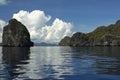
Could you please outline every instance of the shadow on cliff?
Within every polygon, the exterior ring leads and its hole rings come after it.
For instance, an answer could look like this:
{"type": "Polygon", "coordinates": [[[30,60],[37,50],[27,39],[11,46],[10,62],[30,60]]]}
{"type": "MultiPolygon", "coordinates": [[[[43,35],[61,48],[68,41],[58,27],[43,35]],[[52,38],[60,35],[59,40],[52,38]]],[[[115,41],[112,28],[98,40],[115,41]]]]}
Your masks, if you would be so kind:
{"type": "Polygon", "coordinates": [[[3,47],[2,50],[2,54],[3,54],[2,58],[3,62],[5,65],[4,71],[8,73],[7,77],[8,75],[8,79],[9,77],[13,79],[15,79],[18,75],[26,73],[24,72],[24,68],[23,65],[26,65],[30,62],[26,61],[29,60],[30,48],[31,47],[3,47]]]}

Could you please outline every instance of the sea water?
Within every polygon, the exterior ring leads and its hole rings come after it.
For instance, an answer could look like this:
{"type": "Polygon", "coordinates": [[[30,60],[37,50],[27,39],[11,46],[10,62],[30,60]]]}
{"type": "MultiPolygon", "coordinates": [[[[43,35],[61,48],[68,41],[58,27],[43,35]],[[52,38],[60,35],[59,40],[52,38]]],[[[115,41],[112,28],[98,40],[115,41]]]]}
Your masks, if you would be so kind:
{"type": "Polygon", "coordinates": [[[17,47],[0,47],[0,80],[41,80],[39,79],[46,80],[58,80],[56,79],[63,80],[120,80],[120,47],[69,47],[51,46],[37,46],[33,47],[21,47],[23,48],[17,47]]]}

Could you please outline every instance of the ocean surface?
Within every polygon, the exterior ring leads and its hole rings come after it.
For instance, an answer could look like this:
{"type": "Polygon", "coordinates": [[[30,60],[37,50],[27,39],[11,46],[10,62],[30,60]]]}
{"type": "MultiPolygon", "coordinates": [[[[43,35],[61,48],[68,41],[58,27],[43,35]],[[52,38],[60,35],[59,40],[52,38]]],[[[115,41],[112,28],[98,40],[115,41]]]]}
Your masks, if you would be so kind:
{"type": "Polygon", "coordinates": [[[37,46],[33,47],[29,47],[31,48],[25,47],[21,48],[17,47],[0,47],[0,80],[120,80],[120,47],[68,47],[50,46],[37,46]]]}

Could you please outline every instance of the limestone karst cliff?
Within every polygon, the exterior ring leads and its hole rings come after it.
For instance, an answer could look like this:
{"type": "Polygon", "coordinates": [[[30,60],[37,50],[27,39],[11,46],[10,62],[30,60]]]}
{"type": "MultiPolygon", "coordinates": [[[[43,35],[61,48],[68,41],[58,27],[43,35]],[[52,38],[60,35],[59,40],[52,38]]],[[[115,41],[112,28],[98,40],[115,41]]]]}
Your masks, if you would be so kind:
{"type": "Polygon", "coordinates": [[[20,22],[15,19],[12,19],[8,22],[10,23],[3,28],[2,43],[3,46],[15,46],[20,47],[29,46],[33,46],[34,43],[30,40],[30,35],[26,27],[20,22]]]}
{"type": "Polygon", "coordinates": [[[70,36],[68,40],[66,37],[62,39],[59,43],[60,46],[120,46],[120,20],[119,20],[114,24],[112,24],[107,26],[103,26],[96,28],[93,32],[87,33],[75,32],[77,33],[73,34],[71,38],[70,39],[70,36]]]}

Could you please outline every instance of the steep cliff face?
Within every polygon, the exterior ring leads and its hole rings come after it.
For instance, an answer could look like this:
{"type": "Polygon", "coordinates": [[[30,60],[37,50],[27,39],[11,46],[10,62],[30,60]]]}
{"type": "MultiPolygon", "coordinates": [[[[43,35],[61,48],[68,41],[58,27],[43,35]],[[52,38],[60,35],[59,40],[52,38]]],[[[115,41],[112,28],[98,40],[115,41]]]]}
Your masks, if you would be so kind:
{"type": "Polygon", "coordinates": [[[21,23],[15,19],[12,19],[8,22],[10,23],[3,28],[2,43],[3,46],[16,46],[20,47],[27,46],[33,46],[33,43],[30,39],[30,35],[26,27],[21,23]]]}
{"type": "Polygon", "coordinates": [[[70,46],[86,46],[88,42],[88,38],[89,39],[87,35],[83,33],[79,32],[78,32],[74,34],[73,35],[70,40],[70,46]]]}
{"type": "Polygon", "coordinates": [[[70,44],[70,40],[71,38],[67,36],[63,38],[59,43],[59,45],[64,46],[69,46],[70,44]]]}
{"type": "MultiPolygon", "coordinates": [[[[69,40],[69,43],[67,43],[69,45],[64,45],[67,46],[120,46],[120,20],[119,20],[114,24],[112,24],[108,26],[103,26],[99,27],[92,32],[86,34],[79,32],[77,32],[74,34],[73,35],[69,40]]],[[[67,40],[65,39],[66,38],[62,39],[62,43],[61,42],[61,40],[59,44],[60,46],[65,46],[63,45],[61,44],[67,44],[65,43],[67,42],[63,40],[67,40]]]]}
{"type": "Polygon", "coordinates": [[[78,32],[74,34],[73,35],[71,38],[69,37],[68,36],[64,38],[60,41],[59,45],[64,46],[88,46],[88,42],[89,38],[86,34],[79,32],[78,32]]]}

